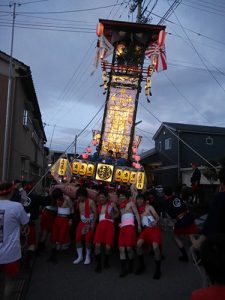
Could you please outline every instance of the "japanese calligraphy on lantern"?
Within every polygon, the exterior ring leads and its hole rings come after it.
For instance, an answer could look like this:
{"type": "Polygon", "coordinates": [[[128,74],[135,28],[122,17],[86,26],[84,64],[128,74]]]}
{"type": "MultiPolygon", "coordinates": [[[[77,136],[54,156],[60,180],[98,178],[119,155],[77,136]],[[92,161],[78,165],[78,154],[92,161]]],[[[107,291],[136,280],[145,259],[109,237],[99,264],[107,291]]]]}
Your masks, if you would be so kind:
{"type": "Polygon", "coordinates": [[[114,166],[113,165],[103,164],[99,163],[97,166],[96,175],[96,180],[107,181],[105,182],[110,182],[112,181],[113,173],[114,166]]]}
{"type": "Polygon", "coordinates": [[[136,185],[137,189],[142,189],[144,188],[144,184],[145,176],[144,172],[137,172],[137,178],[136,185]]]}
{"type": "Polygon", "coordinates": [[[65,175],[67,167],[67,159],[60,159],[59,162],[58,175],[63,176],[65,175]]]}
{"type": "Polygon", "coordinates": [[[106,117],[104,121],[104,130],[102,138],[102,142],[101,155],[106,154],[111,149],[114,153],[119,152],[127,159],[128,151],[131,139],[131,131],[133,124],[133,120],[135,108],[135,101],[137,93],[137,90],[132,90],[127,88],[121,87],[111,87],[110,90],[109,101],[108,99],[106,117]]]}

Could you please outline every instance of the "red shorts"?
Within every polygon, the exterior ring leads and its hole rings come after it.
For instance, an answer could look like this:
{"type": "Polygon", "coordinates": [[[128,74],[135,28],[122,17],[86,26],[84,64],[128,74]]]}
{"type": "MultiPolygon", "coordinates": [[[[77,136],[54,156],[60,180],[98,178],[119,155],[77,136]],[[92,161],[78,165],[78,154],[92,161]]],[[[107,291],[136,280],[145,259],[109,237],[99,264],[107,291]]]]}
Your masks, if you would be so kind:
{"type": "Polygon", "coordinates": [[[143,241],[147,244],[152,244],[153,242],[159,244],[161,244],[161,231],[159,226],[156,226],[152,227],[148,227],[144,228],[139,237],[138,240],[145,240],[143,241]]]}
{"type": "Polygon", "coordinates": [[[42,212],[41,217],[41,224],[40,222],[41,228],[42,230],[46,230],[48,232],[52,233],[53,227],[54,222],[57,215],[56,214],[56,213],[46,209],[42,212]]]}
{"type": "Polygon", "coordinates": [[[173,232],[175,233],[173,234],[180,235],[184,235],[197,234],[199,231],[195,223],[192,223],[191,225],[184,227],[177,228],[175,227],[173,232]]]}
{"type": "Polygon", "coordinates": [[[36,228],[35,224],[31,224],[30,223],[29,228],[28,241],[27,239],[28,246],[35,245],[36,245],[37,240],[36,237],[36,228]]]}
{"type": "Polygon", "coordinates": [[[114,242],[115,231],[114,228],[114,223],[110,221],[106,220],[101,220],[97,226],[94,239],[94,244],[103,244],[113,246],[114,242]]]}
{"type": "Polygon", "coordinates": [[[129,225],[121,228],[119,234],[119,239],[118,243],[119,247],[132,247],[136,246],[136,239],[137,241],[136,235],[135,226],[129,225]]]}
{"type": "Polygon", "coordinates": [[[68,217],[57,216],[55,219],[54,226],[53,224],[52,238],[52,242],[62,245],[67,244],[70,242],[70,228],[69,221],[68,217]]]}
{"type": "Polygon", "coordinates": [[[82,241],[82,239],[84,239],[86,243],[90,243],[92,239],[94,233],[93,230],[90,229],[85,233],[82,232],[85,226],[89,224],[84,223],[81,221],[80,221],[77,228],[76,235],[76,242],[78,243],[82,241]]]}
{"type": "Polygon", "coordinates": [[[0,264],[0,270],[3,270],[3,274],[4,273],[6,277],[12,278],[17,276],[19,274],[20,268],[20,261],[18,260],[13,262],[5,264],[0,264]]]}

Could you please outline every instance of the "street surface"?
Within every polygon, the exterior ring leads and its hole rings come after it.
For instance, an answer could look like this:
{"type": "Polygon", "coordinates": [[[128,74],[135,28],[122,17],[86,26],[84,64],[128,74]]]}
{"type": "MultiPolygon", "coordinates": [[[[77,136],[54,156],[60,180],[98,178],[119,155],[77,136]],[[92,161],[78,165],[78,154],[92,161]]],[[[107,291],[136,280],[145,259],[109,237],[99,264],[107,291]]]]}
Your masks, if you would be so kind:
{"type": "Polygon", "coordinates": [[[178,261],[179,252],[173,242],[172,237],[170,232],[165,232],[164,237],[163,253],[166,257],[162,264],[162,276],[160,280],[152,280],[154,265],[154,257],[146,253],[145,258],[147,266],[147,271],[143,274],[139,276],[131,274],[124,278],[119,278],[120,265],[118,252],[113,254],[111,260],[111,268],[107,270],[103,270],[102,274],[96,274],[94,271],[95,264],[87,265],[73,265],[72,262],[75,257],[75,245],[71,246],[69,250],[66,250],[60,253],[58,264],[54,265],[46,261],[50,252],[43,253],[36,260],[29,285],[29,287],[25,300],[68,300],[72,299],[81,300],[91,299],[102,300],[144,300],[148,299],[155,300],[189,300],[192,291],[201,287],[202,283],[200,275],[192,262],[186,263],[178,261]]]}

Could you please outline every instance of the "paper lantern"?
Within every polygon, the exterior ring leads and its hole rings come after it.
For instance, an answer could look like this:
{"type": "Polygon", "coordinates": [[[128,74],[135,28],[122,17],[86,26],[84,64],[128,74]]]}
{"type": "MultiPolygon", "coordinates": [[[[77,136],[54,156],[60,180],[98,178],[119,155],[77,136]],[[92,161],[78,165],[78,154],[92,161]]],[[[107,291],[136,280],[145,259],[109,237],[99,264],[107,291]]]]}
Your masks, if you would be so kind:
{"type": "Polygon", "coordinates": [[[123,172],[122,181],[125,183],[129,182],[130,175],[130,171],[128,170],[124,170],[123,172]]]}
{"type": "Polygon", "coordinates": [[[85,159],[89,158],[88,157],[88,152],[87,154],[86,152],[82,154],[82,158],[85,159]]]}
{"type": "Polygon", "coordinates": [[[97,145],[97,141],[96,140],[92,140],[92,145],[95,146],[97,145]]]}
{"type": "Polygon", "coordinates": [[[144,188],[144,184],[145,176],[144,172],[137,172],[137,180],[136,185],[137,189],[142,189],[144,188]]]}
{"type": "Polygon", "coordinates": [[[87,152],[90,153],[92,152],[92,149],[89,145],[86,149],[87,152]]]}
{"type": "Polygon", "coordinates": [[[81,163],[81,164],[79,172],[80,175],[86,175],[87,165],[86,163],[81,163]]]}
{"type": "Polygon", "coordinates": [[[129,182],[132,184],[135,184],[136,182],[137,172],[133,171],[131,171],[130,174],[130,178],[129,182]]]}
{"type": "Polygon", "coordinates": [[[74,161],[76,162],[72,162],[72,173],[76,175],[77,174],[79,174],[80,164],[78,161],[74,161]]]}
{"type": "Polygon", "coordinates": [[[141,167],[142,166],[138,163],[136,163],[135,166],[136,169],[140,169],[141,167]]]}
{"type": "Polygon", "coordinates": [[[67,159],[60,159],[59,162],[58,175],[63,176],[65,175],[67,167],[67,159]]]}
{"type": "Polygon", "coordinates": [[[137,153],[137,148],[136,147],[132,147],[132,151],[134,155],[135,154],[137,153]]]}
{"type": "Polygon", "coordinates": [[[99,38],[100,37],[103,35],[104,29],[104,25],[102,23],[98,23],[96,26],[96,34],[99,38]]]}
{"type": "Polygon", "coordinates": [[[138,163],[140,161],[141,157],[138,155],[136,155],[135,159],[138,163]]]}
{"type": "Polygon", "coordinates": [[[94,172],[95,166],[94,164],[88,164],[87,166],[86,175],[89,176],[93,176],[94,172]]]}
{"type": "Polygon", "coordinates": [[[118,182],[122,181],[123,171],[121,168],[117,168],[115,172],[114,180],[117,182],[118,182]]]}
{"type": "Polygon", "coordinates": [[[133,162],[132,165],[135,169],[136,167],[136,162],[133,162]]]}

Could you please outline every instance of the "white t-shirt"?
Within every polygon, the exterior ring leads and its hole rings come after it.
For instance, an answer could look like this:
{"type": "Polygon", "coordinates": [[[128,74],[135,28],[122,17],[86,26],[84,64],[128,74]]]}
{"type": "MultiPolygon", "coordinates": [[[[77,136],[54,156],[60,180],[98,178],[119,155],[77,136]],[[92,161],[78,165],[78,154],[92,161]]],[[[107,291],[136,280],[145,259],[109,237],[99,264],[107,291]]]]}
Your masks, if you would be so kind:
{"type": "Polygon", "coordinates": [[[20,226],[28,223],[29,218],[24,209],[21,203],[15,202],[8,200],[0,200],[0,264],[4,264],[8,263],[13,262],[21,258],[20,232],[20,226]]]}

